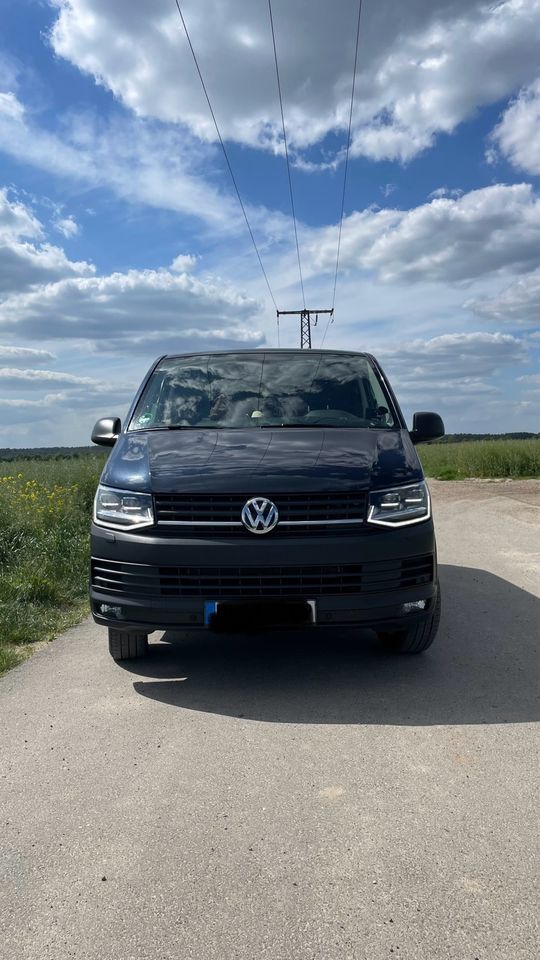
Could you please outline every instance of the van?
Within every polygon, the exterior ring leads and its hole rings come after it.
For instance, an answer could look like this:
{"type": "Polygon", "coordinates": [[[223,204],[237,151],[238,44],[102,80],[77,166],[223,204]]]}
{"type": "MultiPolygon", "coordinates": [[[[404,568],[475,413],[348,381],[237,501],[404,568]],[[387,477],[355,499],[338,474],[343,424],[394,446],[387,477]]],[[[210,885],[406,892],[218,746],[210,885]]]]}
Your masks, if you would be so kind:
{"type": "Polygon", "coordinates": [[[330,350],[259,349],[161,356],[152,366],[135,397],[123,426],[117,417],[98,420],[91,437],[94,443],[113,447],[102,474],[95,498],[91,537],[91,608],[95,622],[108,628],[109,650],[115,660],[142,656],[148,651],[148,635],[155,631],[297,627],[350,627],[374,630],[388,651],[416,655],[429,647],[437,634],[441,605],[431,501],[415,445],[444,435],[443,421],[436,413],[416,412],[410,432],[391,388],[376,358],[366,353],[330,350]]]}

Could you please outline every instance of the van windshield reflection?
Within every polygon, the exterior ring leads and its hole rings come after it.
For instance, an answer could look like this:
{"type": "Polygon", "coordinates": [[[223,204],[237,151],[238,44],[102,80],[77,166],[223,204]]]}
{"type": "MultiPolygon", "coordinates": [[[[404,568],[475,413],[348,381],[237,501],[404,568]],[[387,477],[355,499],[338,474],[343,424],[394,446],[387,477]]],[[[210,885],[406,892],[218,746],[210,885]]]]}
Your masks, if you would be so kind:
{"type": "Polygon", "coordinates": [[[389,429],[396,426],[392,403],[368,358],[352,354],[275,354],[258,351],[256,353],[168,357],[161,361],[153,372],[137,405],[129,426],[130,430],[198,428],[231,429],[282,427],[366,428],[389,429]]]}

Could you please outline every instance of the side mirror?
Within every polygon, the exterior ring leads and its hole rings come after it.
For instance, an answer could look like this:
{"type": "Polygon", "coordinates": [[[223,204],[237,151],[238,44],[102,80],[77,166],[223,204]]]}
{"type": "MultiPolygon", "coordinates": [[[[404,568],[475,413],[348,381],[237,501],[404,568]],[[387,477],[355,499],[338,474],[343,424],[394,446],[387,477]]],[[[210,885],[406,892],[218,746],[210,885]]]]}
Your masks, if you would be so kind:
{"type": "Polygon", "coordinates": [[[410,434],[413,443],[416,444],[437,439],[445,435],[445,430],[442,418],[436,413],[423,411],[414,413],[413,418],[413,427],[410,434]]]}
{"type": "Polygon", "coordinates": [[[113,446],[118,438],[121,431],[121,420],[117,417],[112,418],[103,418],[97,421],[93,429],[91,437],[92,442],[99,445],[108,446],[113,446]]]}

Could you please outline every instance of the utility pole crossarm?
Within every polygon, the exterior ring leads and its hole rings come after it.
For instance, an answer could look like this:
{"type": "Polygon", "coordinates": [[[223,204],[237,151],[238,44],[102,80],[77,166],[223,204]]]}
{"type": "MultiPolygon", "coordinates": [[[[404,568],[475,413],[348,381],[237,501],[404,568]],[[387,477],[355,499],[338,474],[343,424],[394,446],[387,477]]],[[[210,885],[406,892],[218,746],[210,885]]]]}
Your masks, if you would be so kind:
{"type": "Polygon", "coordinates": [[[278,321],[280,316],[287,315],[291,315],[300,316],[300,344],[301,348],[311,349],[312,345],[311,340],[311,315],[315,314],[314,326],[316,326],[319,314],[324,314],[333,316],[334,309],[305,309],[299,310],[277,310],[278,321]]]}

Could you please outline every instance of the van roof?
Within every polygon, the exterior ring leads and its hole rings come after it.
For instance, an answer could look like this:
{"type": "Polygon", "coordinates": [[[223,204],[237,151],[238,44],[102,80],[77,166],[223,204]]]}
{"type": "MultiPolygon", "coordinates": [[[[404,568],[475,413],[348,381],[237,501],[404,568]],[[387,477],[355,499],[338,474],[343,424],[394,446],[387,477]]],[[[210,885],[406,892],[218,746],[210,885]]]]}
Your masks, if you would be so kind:
{"type": "Polygon", "coordinates": [[[358,351],[321,349],[313,348],[309,349],[291,348],[270,348],[258,347],[253,348],[214,350],[201,350],[182,353],[174,353],[161,356],[158,360],[186,357],[205,356],[244,355],[248,354],[253,355],[267,353],[286,355],[294,355],[319,354],[347,356],[356,356],[371,359],[371,354],[358,351]]]}

